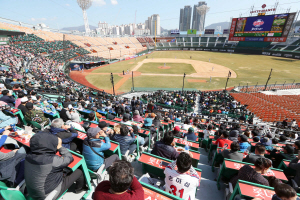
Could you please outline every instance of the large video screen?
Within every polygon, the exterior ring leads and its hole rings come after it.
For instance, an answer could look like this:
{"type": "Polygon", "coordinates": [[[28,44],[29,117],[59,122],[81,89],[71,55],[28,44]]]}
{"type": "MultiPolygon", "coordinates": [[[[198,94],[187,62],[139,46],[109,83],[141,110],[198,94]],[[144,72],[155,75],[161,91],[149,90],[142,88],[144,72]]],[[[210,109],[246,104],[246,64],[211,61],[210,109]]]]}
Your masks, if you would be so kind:
{"type": "Polygon", "coordinates": [[[239,18],[234,18],[232,21],[229,38],[230,41],[255,41],[278,42],[285,42],[295,17],[295,13],[289,13],[285,14],[281,14],[262,16],[249,17],[239,18]]]}

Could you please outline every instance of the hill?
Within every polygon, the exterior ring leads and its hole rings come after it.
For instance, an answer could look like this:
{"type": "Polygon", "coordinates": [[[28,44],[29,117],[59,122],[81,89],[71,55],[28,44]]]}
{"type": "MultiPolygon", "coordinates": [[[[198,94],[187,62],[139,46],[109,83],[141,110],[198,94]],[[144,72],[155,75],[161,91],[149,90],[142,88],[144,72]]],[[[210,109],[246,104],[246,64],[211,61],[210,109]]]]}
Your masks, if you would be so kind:
{"type": "Polygon", "coordinates": [[[230,24],[232,23],[228,22],[218,22],[220,23],[215,23],[205,27],[205,29],[215,29],[219,26],[221,26],[222,30],[224,29],[228,29],[230,24]]]}

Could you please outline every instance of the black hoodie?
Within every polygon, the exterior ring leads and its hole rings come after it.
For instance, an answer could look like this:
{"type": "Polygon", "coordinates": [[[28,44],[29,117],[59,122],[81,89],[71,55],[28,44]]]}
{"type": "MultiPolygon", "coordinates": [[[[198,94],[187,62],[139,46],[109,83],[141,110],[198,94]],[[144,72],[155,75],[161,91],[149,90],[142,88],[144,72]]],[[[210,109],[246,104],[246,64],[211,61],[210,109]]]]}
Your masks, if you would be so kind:
{"type": "Polygon", "coordinates": [[[30,140],[30,151],[27,155],[25,161],[25,180],[29,195],[35,200],[44,199],[46,198],[48,194],[54,190],[58,190],[57,194],[60,194],[61,185],[63,178],[63,169],[69,165],[73,160],[72,155],[66,148],[62,147],[58,150],[61,156],[55,155],[57,150],[58,140],[57,136],[47,133],[42,132],[34,135],[30,140]]]}

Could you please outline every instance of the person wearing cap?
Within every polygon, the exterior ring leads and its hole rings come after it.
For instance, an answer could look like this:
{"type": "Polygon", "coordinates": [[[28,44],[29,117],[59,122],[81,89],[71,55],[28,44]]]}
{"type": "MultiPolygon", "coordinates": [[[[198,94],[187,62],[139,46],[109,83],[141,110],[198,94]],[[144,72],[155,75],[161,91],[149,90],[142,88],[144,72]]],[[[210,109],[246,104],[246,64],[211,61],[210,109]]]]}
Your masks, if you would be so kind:
{"type": "Polygon", "coordinates": [[[197,137],[194,132],[194,128],[192,127],[191,126],[188,130],[188,132],[184,134],[184,137],[187,137],[187,140],[196,141],[197,139],[197,137]]]}
{"type": "Polygon", "coordinates": [[[28,111],[28,109],[26,107],[27,101],[28,103],[28,99],[25,95],[25,97],[21,98],[21,104],[17,107],[22,113],[24,117],[28,111]]]}
{"type": "Polygon", "coordinates": [[[64,192],[76,182],[75,193],[79,193],[85,189],[85,180],[82,172],[80,168],[77,169],[73,172],[68,174],[64,174],[64,170],[74,159],[71,154],[66,148],[62,146],[62,140],[55,136],[45,132],[41,132],[34,135],[30,140],[30,151],[27,155],[25,159],[25,177],[26,187],[29,194],[32,199],[46,199],[51,192],[55,190],[56,194],[50,199],[56,199],[60,197],[64,192]],[[58,151],[60,155],[55,155],[58,151]]]}
{"type": "Polygon", "coordinates": [[[118,160],[119,160],[119,158],[117,154],[113,154],[113,155],[107,158],[104,157],[104,153],[103,152],[109,149],[110,149],[111,145],[110,140],[107,134],[102,130],[98,127],[94,128],[92,128],[88,129],[87,133],[87,137],[83,142],[83,150],[82,154],[84,157],[88,168],[93,171],[97,171],[101,166],[103,164],[105,165],[104,168],[105,169],[109,168],[112,164],[114,162],[118,160]],[[100,137],[104,137],[104,143],[100,137]]]}
{"type": "Polygon", "coordinates": [[[116,103],[113,107],[116,113],[117,114],[119,115],[117,116],[123,116],[125,112],[125,110],[124,106],[122,106],[120,102],[116,102],[116,103]]]}
{"type": "Polygon", "coordinates": [[[264,145],[267,151],[272,151],[273,149],[272,142],[273,141],[268,138],[268,137],[264,137],[260,139],[260,144],[264,145]]]}
{"type": "Polygon", "coordinates": [[[283,154],[282,152],[278,153],[276,152],[281,150],[281,147],[276,147],[272,150],[270,154],[271,158],[273,161],[273,165],[276,169],[277,168],[283,159],[290,160],[291,160],[295,159],[294,150],[293,146],[288,144],[286,144],[286,145],[282,147],[283,151],[283,154]]]}
{"type": "Polygon", "coordinates": [[[245,135],[241,135],[238,137],[238,141],[240,146],[240,151],[245,152],[243,151],[248,150],[249,153],[251,149],[251,145],[248,141],[248,137],[245,135]]]}
{"type": "Polygon", "coordinates": [[[44,116],[44,115],[43,111],[39,110],[34,108],[33,103],[28,102],[26,105],[26,107],[28,110],[28,111],[25,115],[25,120],[29,122],[32,121],[36,122],[41,125],[43,124],[45,126],[49,124],[50,120],[44,116]]]}
{"type": "Polygon", "coordinates": [[[3,95],[0,99],[0,101],[2,101],[6,103],[11,107],[14,107],[15,100],[11,93],[10,94],[9,90],[4,90],[3,92],[2,90],[2,95],[3,95]]]}
{"type": "Polygon", "coordinates": [[[109,136],[113,136],[114,132],[114,130],[112,129],[107,128],[109,127],[109,124],[104,121],[100,121],[98,124],[98,127],[103,131],[104,131],[105,134],[109,136]]]}
{"type": "Polygon", "coordinates": [[[133,113],[133,121],[143,123],[143,118],[139,115],[139,111],[137,110],[136,109],[133,113]]]}
{"type": "Polygon", "coordinates": [[[173,130],[173,133],[175,137],[182,137],[181,133],[180,132],[180,127],[179,126],[175,126],[173,130]]]}
{"type": "Polygon", "coordinates": [[[151,114],[148,114],[147,118],[144,119],[144,126],[143,127],[147,129],[149,129],[152,125],[152,123],[151,114]]]}

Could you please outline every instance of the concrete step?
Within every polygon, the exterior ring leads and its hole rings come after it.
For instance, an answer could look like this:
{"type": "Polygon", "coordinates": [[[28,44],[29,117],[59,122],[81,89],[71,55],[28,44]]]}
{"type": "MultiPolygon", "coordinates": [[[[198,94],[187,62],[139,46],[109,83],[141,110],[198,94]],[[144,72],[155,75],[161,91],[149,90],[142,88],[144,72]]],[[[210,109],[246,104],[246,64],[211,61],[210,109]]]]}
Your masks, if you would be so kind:
{"type": "Polygon", "coordinates": [[[220,200],[225,199],[225,194],[224,190],[218,190],[217,188],[216,181],[211,180],[204,178],[203,177],[204,174],[202,170],[202,176],[200,186],[196,194],[196,199],[199,200],[220,200]]]}

